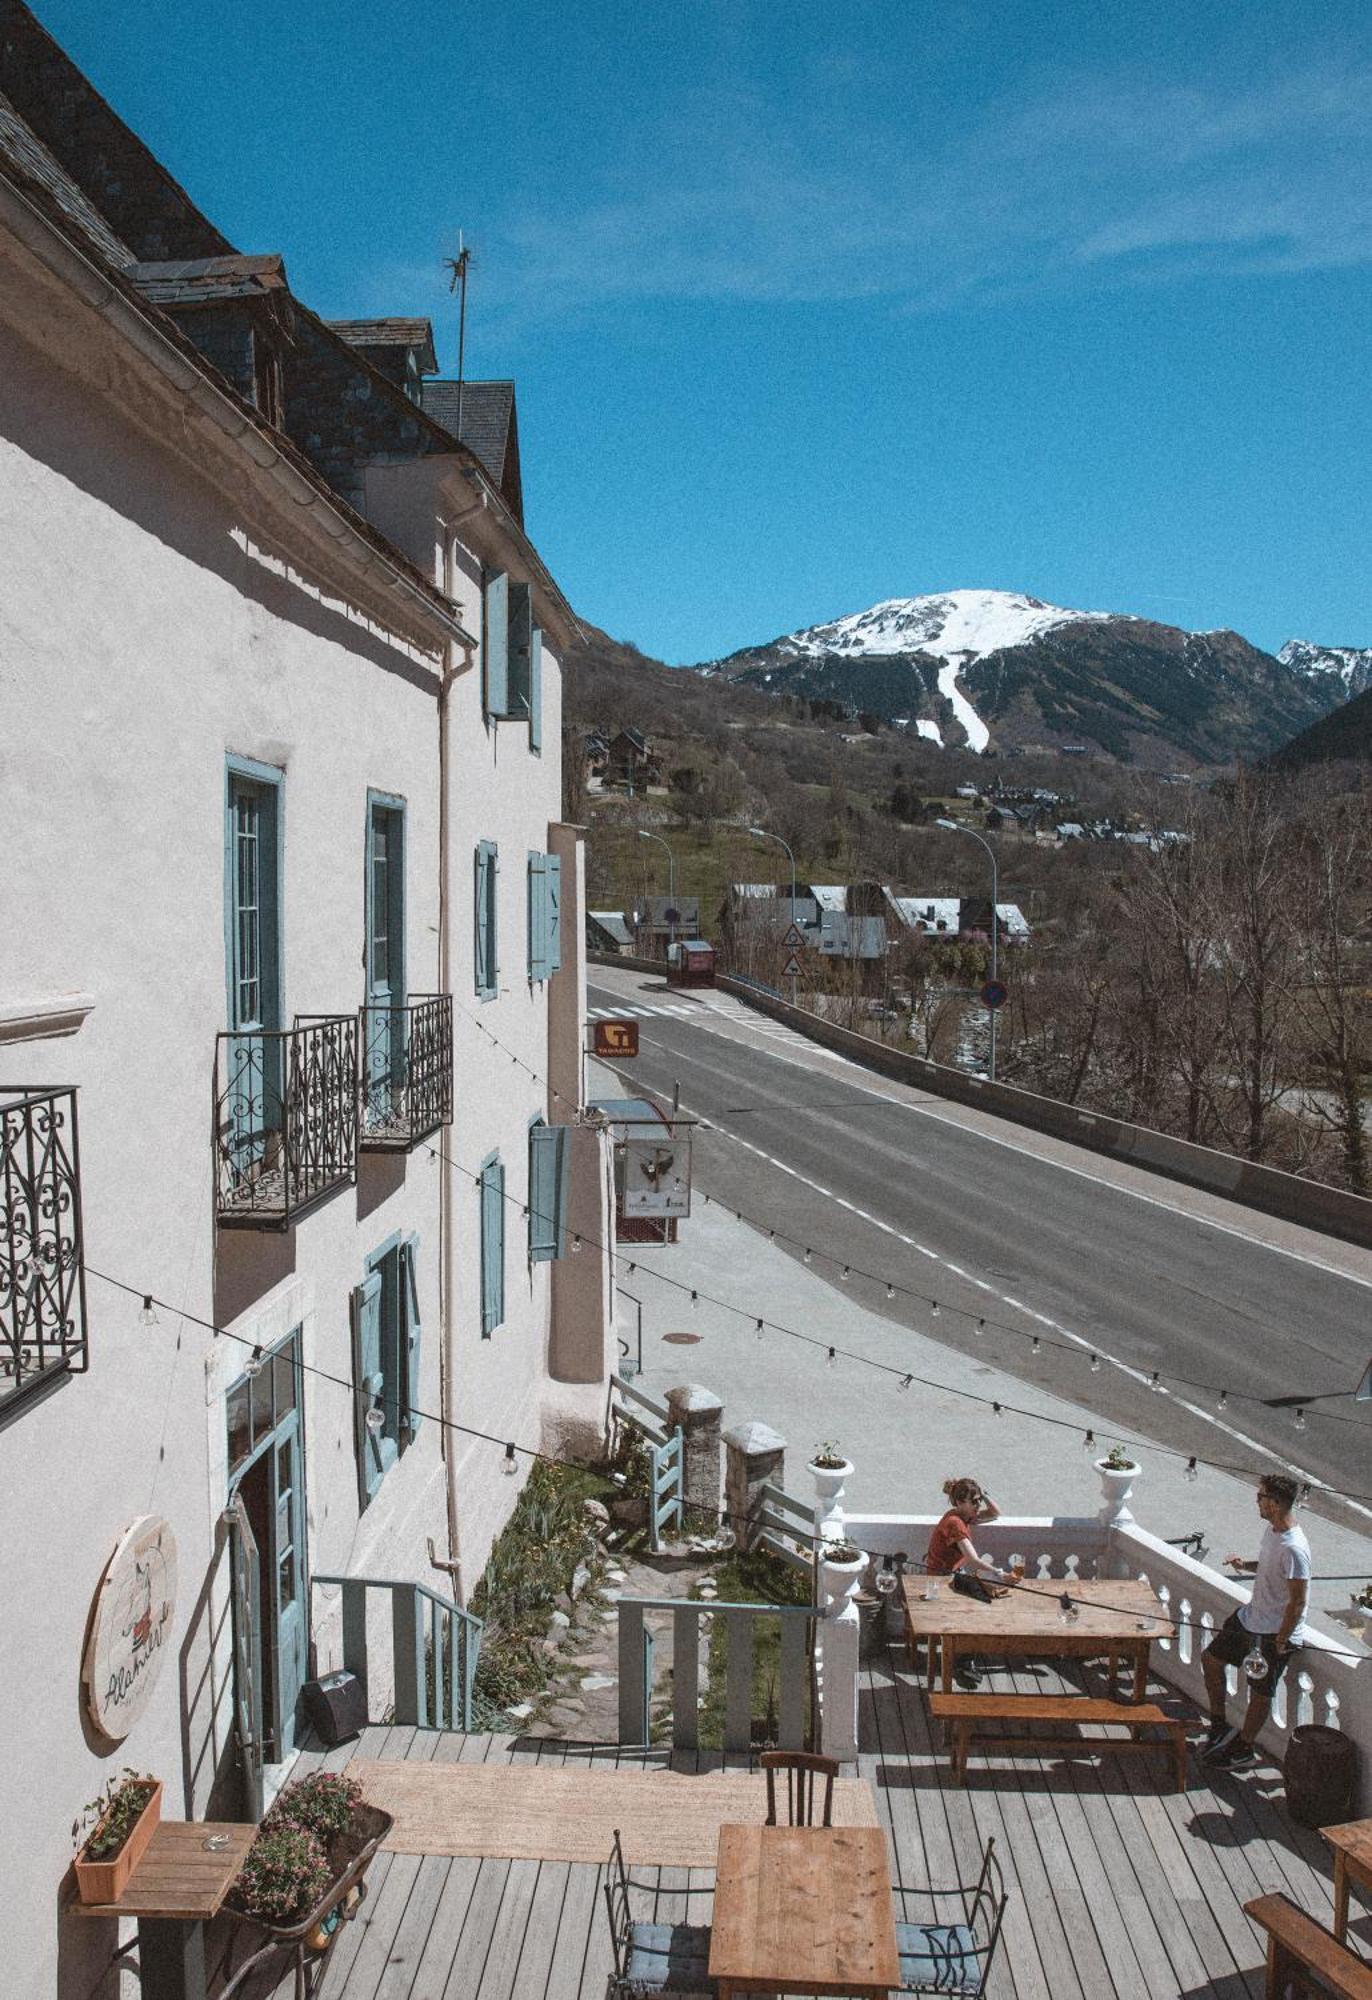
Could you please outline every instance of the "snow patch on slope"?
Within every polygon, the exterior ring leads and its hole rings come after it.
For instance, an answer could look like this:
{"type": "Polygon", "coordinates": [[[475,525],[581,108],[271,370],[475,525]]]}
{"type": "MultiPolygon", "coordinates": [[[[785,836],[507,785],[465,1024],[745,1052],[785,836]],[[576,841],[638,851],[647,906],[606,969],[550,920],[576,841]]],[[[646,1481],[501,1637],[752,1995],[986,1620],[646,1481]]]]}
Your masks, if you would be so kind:
{"type": "Polygon", "coordinates": [[[1372,648],[1328,647],[1300,640],[1289,640],[1279,649],[1277,657],[1282,663],[1309,680],[1318,684],[1334,680],[1341,684],[1344,698],[1348,700],[1372,686],[1372,648]]]}
{"type": "Polygon", "coordinates": [[[969,748],[980,755],[989,745],[989,730],[957,683],[960,661],[952,660],[944,663],[938,671],[938,690],[950,703],[957,719],[965,731],[969,748]]]}
{"type": "Polygon", "coordinates": [[[920,650],[964,663],[1005,648],[1020,645],[1062,624],[1119,617],[1110,612],[1086,612],[1054,606],[1024,594],[1000,591],[960,589],[945,593],[887,600],[859,613],[801,630],[781,642],[798,654],[878,655],[920,650]]]}

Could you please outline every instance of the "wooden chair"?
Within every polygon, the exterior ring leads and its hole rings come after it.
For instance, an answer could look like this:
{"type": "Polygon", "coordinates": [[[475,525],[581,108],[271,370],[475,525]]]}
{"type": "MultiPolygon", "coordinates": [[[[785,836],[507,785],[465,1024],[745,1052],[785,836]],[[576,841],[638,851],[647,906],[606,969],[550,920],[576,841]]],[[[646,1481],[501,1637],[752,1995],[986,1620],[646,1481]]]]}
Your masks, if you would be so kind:
{"type": "Polygon", "coordinates": [[[770,1751],[761,1753],[759,1761],[767,1780],[767,1825],[777,1825],[776,1773],[783,1770],[786,1775],[787,1824],[794,1826],[832,1826],[833,1784],[841,1769],[837,1761],[817,1754],[788,1751],[770,1751]],[[819,1776],[825,1779],[821,1820],[815,1818],[816,1780],[819,1776]]]}
{"type": "MultiPolygon", "coordinates": [[[[707,1972],[711,1933],[709,1925],[635,1919],[630,1894],[635,1889],[654,1894],[651,1884],[634,1882],[626,1871],[619,1829],[615,1829],[604,1889],[612,1937],[613,1968],[608,1989],[615,2000],[622,2000],[660,1993],[714,1994],[718,1988],[707,1972]]],[[[712,1893],[713,1884],[674,1893],[712,1893]]]]}
{"type": "Polygon", "coordinates": [[[896,1936],[901,1969],[901,1991],[907,1993],[973,1996],[983,1995],[999,1940],[1008,1895],[992,1837],[987,1839],[977,1882],[948,1889],[908,1889],[897,1882],[892,1892],[897,1905],[896,1936]],[[962,1921],[947,1921],[939,1909],[951,1897],[960,1901],[962,1921]],[[928,1919],[911,1918],[918,1898],[928,1898],[931,1907],[928,1919]]]}

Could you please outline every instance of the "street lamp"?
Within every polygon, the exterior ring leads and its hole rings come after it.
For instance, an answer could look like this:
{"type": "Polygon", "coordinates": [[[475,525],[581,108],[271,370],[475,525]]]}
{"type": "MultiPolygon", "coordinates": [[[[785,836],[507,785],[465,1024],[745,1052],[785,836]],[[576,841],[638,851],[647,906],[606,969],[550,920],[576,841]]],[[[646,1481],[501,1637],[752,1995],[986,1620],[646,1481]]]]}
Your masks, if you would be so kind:
{"type": "MultiPolygon", "coordinates": [[[[748,826],[747,831],[754,837],[774,840],[780,844],[790,859],[791,876],[790,923],[793,927],[796,920],[796,867],[794,854],[792,849],[782,836],[772,830],[757,826],[748,826]]],[[[796,975],[791,975],[791,1005],[796,1005],[796,975]]]]}
{"type": "Polygon", "coordinates": [[[669,871],[668,904],[670,914],[668,918],[669,946],[674,939],[675,925],[675,863],[673,850],[663,837],[648,830],[643,828],[637,829],[639,838],[655,841],[664,847],[668,857],[669,871]]]}
{"type": "MultiPolygon", "coordinates": [[[[992,892],[991,907],[991,955],[990,978],[993,983],[998,979],[998,869],[996,855],[989,843],[975,829],[946,818],[938,818],[935,823],[940,828],[969,836],[981,845],[990,859],[992,892]]],[[[989,1080],[994,1083],[996,1074],[997,1020],[998,1009],[991,1006],[988,1010],[990,1017],[989,1080]]]]}

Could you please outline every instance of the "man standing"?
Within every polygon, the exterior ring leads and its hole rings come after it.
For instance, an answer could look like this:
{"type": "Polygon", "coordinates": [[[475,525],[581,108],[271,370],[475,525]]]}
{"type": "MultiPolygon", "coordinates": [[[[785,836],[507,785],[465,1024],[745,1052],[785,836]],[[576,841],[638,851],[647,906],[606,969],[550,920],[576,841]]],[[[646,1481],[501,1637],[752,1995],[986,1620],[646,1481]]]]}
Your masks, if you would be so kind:
{"type": "Polygon", "coordinates": [[[1202,1759],[1209,1765],[1232,1769],[1249,1765],[1257,1759],[1256,1741],[1269,1712],[1273,1695],[1295,1649],[1304,1642],[1311,1560],[1308,1538],[1292,1519],[1298,1482],[1282,1473],[1264,1475],[1257,1488],[1257,1508],[1266,1525],[1256,1562],[1230,1555],[1228,1565],[1255,1577],[1250,1600],[1230,1615],[1203,1653],[1202,1663],[1211,1716],[1202,1759]],[[1230,1665],[1245,1667],[1250,1694],[1241,1727],[1232,1729],[1227,1723],[1225,1669],[1230,1665]],[[1259,1654],[1266,1671],[1255,1676],[1259,1654]]]}

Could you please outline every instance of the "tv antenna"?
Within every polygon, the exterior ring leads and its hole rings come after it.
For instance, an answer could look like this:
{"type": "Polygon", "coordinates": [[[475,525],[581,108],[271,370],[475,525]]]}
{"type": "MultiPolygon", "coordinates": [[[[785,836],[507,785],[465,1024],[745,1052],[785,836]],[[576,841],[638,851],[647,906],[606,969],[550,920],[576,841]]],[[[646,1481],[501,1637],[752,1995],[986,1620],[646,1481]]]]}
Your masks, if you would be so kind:
{"type": "Polygon", "coordinates": [[[457,434],[460,442],[462,425],[465,351],[465,321],[468,271],[472,254],[465,244],[465,233],[459,229],[459,251],[457,257],[443,260],[450,273],[450,293],[456,291],[459,295],[459,343],[457,385],[457,434]]]}

